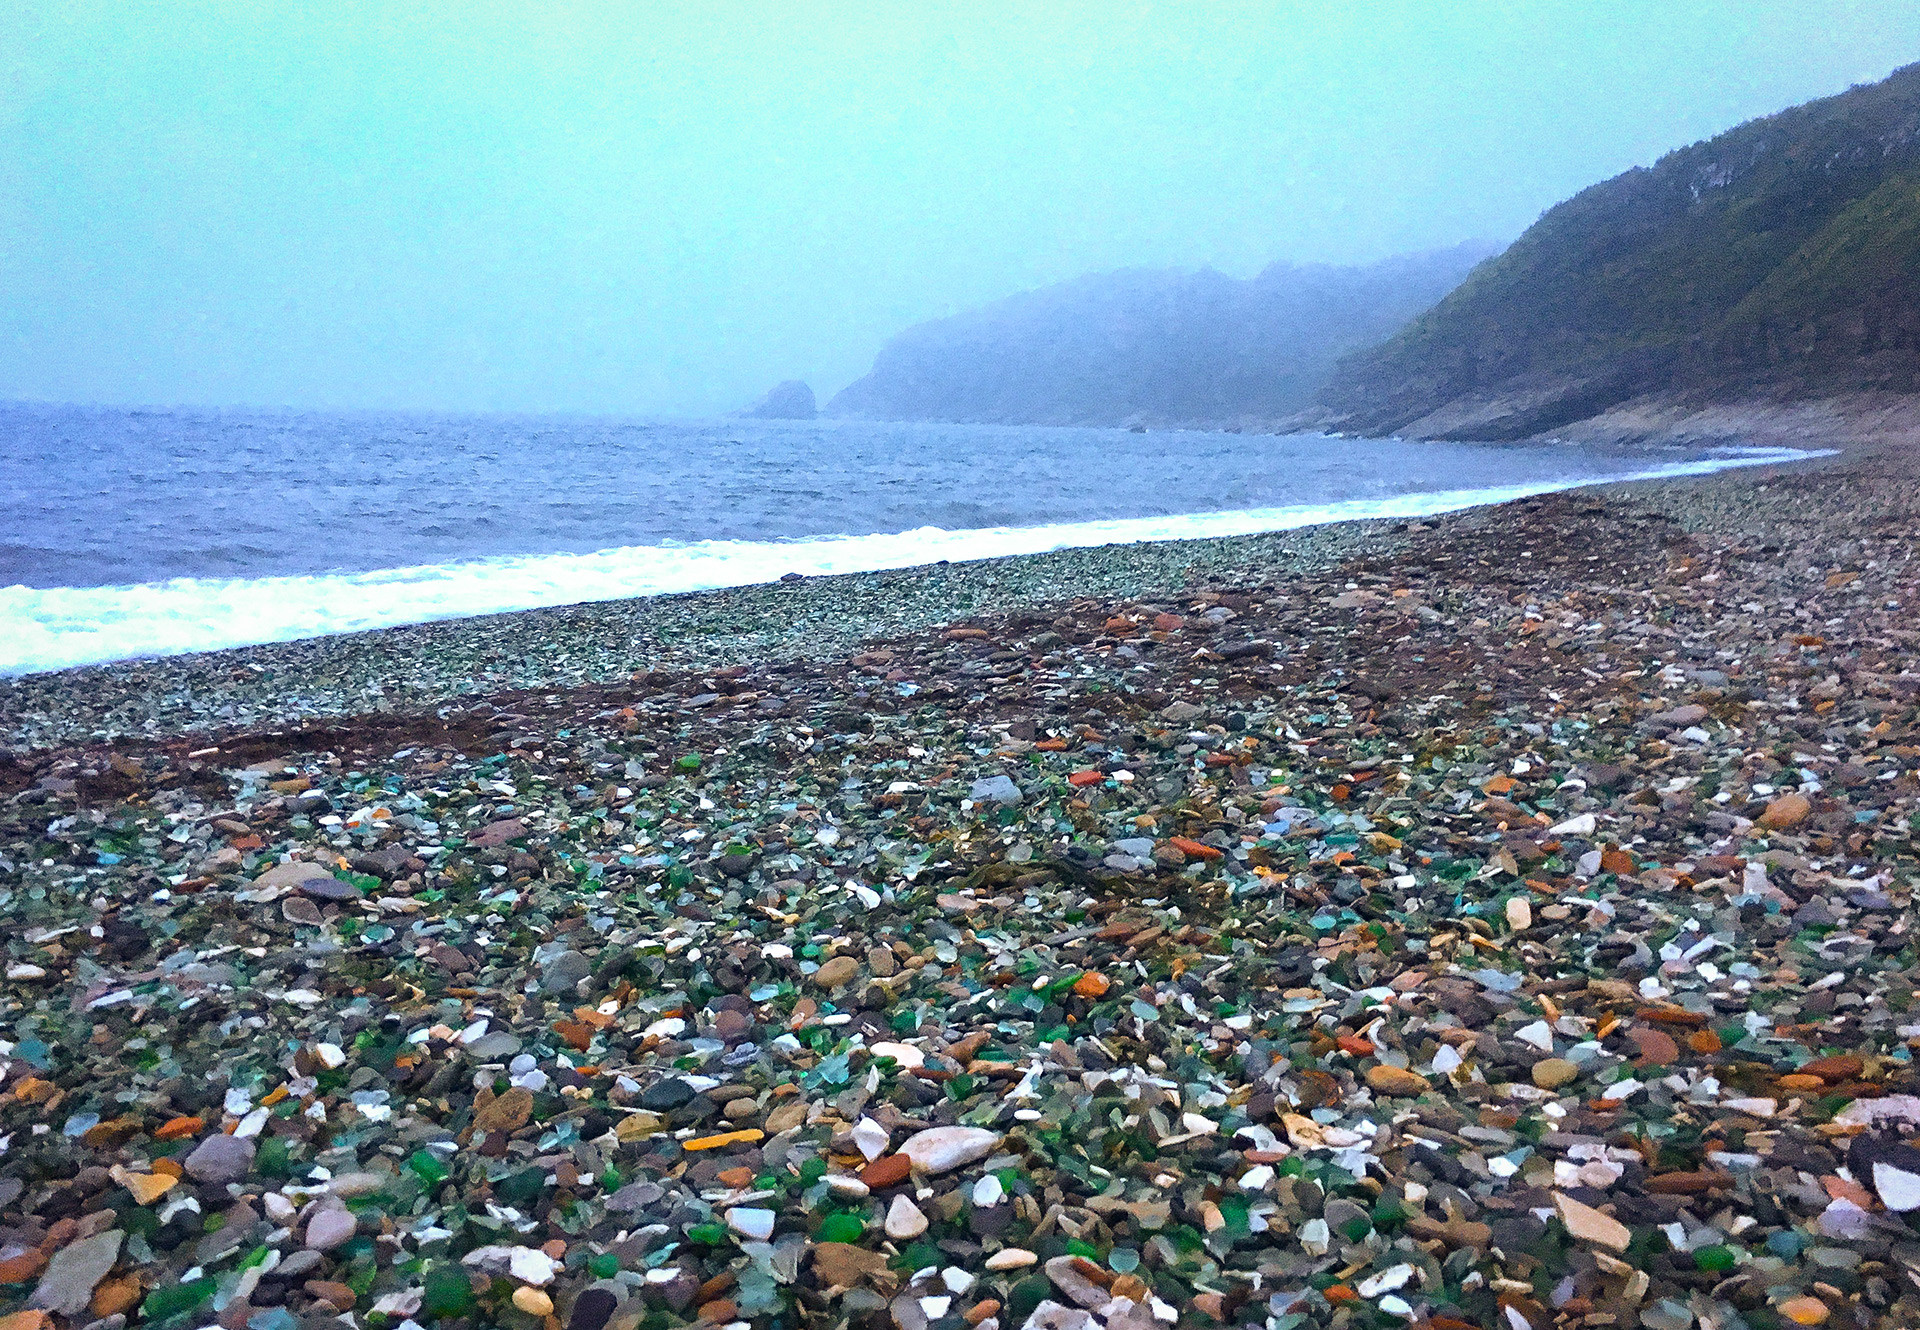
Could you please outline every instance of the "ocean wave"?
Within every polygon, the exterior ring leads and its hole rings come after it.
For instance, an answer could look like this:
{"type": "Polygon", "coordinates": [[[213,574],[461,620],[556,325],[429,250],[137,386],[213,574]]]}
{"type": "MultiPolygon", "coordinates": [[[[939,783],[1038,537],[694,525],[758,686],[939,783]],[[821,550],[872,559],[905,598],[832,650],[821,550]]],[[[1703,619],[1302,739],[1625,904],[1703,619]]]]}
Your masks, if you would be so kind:
{"type": "Polygon", "coordinates": [[[1831,453],[1755,447],[1613,473],[1315,504],[1039,525],[949,530],[930,526],[890,534],[832,535],[777,541],[717,540],[611,548],[592,553],[508,557],[355,573],[237,579],[186,578],[123,586],[0,588],[0,674],[14,675],[120,660],[247,646],[509,611],[755,584],[789,575],[826,576],[1119,544],[1251,535],[1348,520],[1417,518],[1586,485],[1704,474],[1725,469],[1804,459],[1831,453]]]}

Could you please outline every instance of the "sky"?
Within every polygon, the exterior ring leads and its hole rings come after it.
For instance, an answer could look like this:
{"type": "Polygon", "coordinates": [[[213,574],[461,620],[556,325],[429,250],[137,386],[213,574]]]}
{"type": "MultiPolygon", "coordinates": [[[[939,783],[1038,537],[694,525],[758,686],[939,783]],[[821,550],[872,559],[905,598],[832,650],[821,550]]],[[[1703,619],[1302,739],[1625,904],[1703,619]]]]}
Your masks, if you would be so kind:
{"type": "Polygon", "coordinates": [[[1058,279],[1124,266],[1212,267],[1244,277],[1273,260],[1356,262],[1473,239],[1507,240],[1574,190],[1749,118],[1879,77],[1920,57],[1920,5],[1812,0],[1351,3],[908,3],[373,3],[0,2],[0,397],[93,402],[706,415],[737,408],[780,379],[805,378],[824,397],[864,371],[879,345],[904,326],[1058,279]]]}

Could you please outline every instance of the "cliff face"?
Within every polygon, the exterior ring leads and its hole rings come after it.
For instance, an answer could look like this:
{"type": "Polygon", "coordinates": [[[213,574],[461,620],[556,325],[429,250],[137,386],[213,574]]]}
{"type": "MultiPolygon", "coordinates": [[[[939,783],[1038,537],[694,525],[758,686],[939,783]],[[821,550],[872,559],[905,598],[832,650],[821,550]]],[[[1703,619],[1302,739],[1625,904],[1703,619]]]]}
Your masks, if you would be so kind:
{"type": "Polygon", "coordinates": [[[1665,393],[1717,400],[1763,392],[1787,397],[1861,391],[1920,392],[1920,64],[1882,81],[1754,121],[1585,190],[1549,211],[1507,250],[1388,341],[1345,357],[1320,393],[1325,421],[1356,432],[1511,439],[1556,428],[1644,394],[1665,393]]]}
{"type": "Polygon", "coordinates": [[[1454,287],[1491,247],[1467,245],[1358,268],[1275,264],[1251,280],[1236,280],[1212,271],[1126,270],[1092,276],[1021,294],[962,314],[908,328],[880,350],[871,372],[836,396],[826,408],[830,414],[871,418],[1086,425],[1228,424],[1276,420],[1307,407],[1339,353],[1385,336],[1454,287]]]}

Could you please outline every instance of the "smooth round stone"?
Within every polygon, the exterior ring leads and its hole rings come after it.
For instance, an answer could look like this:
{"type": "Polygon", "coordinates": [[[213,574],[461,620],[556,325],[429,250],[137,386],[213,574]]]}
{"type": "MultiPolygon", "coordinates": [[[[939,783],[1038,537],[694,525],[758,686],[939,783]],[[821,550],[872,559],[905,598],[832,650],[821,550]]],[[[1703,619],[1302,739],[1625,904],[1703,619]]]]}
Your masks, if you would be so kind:
{"type": "Polygon", "coordinates": [[[1009,1247],[995,1253],[988,1257],[985,1263],[986,1270],[997,1272],[1031,1267],[1038,1262],[1038,1254],[1025,1249],[1009,1247]]]}
{"type": "Polygon", "coordinates": [[[522,1286],[514,1291],[512,1298],[513,1305],[522,1312],[538,1317],[544,1317],[551,1314],[553,1306],[550,1296],[540,1289],[530,1286],[522,1286]]]}
{"type": "Polygon", "coordinates": [[[1830,1309],[1825,1302],[1815,1297],[1803,1295],[1788,1299],[1779,1305],[1778,1310],[1783,1317],[1797,1325],[1814,1326],[1823,1324],[1830,1317],[1830,1309]]]}
{"type": "Polygon", "coordinates": [[[385,1175],[363,1172],[337,1174],[328,1184],[328,1189],[332,1194],[344,1197],[368,1195],[381,1190],[389,1180],[385,1175]]]}
{"type": "Polygon", "coordinates": [[[237,1181],[245,1176],[252,1164],[256,1147],[252,1139],[217,1133],[201,1141],[183,1162],[186,1173],[198,1182],[215,1186],[237,1181]]]}
{"type": "Polygon", "coordinates": [[[1532,1080],[1537,1087],[1550,1090],[1559,1088],[1575,1080],[1579,1074],[1578,1066],[1565,1058],[1549,1057],[1534,1063],[1531,1069],[1532,1080]]]}
{"type": "Polygon", "coordinates": [[[305,1245],[312,1251],[328,1251],[341,1245],[353,1237],[357,1227],[356,1217],[344,1207],[335,1205],[322,1208],[313,1213],[308,1220],[305,1235],[305,1245]]]}
{"type": "Polygon", "coordinates": [[[1375,1092],[1392,1097],[1415,1097],[1431,1089],[1430,1083],[1423,1077],[1409,1070],[1382,1064],[1369,1068],[1365,1075],[1368,1084],[1375,1092]]]}
{"type": "Polygon", "coordinates": [[[912,1069],[924,1066],[925,1056],[921,1050],[910,1045],[894,1042],[882,1042],[871,1045],[869,1051],[873,1057],[891,1057],[901,1068],[912,1069]]]}
{"type": "Polygon", "coordinates": [[[921,1172],[931,1174],[941,1173],[984,1158],[1000,1143],[1000,1134],[982,1128],[962,1127],[937,1127],[919,1132],[908,1138],[899,1150],[921,1172]]]}

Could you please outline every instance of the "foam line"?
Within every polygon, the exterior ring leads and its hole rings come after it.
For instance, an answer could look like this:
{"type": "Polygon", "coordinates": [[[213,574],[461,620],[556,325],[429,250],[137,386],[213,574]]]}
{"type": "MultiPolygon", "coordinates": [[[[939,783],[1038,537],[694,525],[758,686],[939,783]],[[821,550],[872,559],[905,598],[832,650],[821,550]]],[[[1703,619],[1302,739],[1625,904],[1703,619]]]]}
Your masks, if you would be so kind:
{"type": "Polygon", "coordinates": [[[831,535],[775,542],[720,540],[614,548],[591,553],[512,557],[354,573],[238,579],[182,579],[123,586],[0,589],[0,674],[14,675],[124,659],[221,649],[517,610],[763,583],[790,573],[821,576],[1039,553],[1068,548],[1259,534],[1346,520],[1417,518],[1582,486],[1683,476],[1831,455],[1831,451],[1750,448],[1612,474],[1297,506],[965,530],[929,527],[889,534],[831,535]]]}

